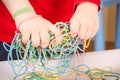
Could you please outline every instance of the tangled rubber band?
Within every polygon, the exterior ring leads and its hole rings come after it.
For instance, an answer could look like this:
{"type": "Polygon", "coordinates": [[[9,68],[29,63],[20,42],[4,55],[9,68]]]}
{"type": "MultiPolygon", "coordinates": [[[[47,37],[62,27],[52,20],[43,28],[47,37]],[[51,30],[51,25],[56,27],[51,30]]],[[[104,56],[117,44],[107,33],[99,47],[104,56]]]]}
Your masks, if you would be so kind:
{"type": "Polygon", "coordinates": [[[55,40],[55,35],[51,32],[49,32],[50,38],[50,43],[48,47],[46,48],[37,47],[33,47],[31,44],[31,39],[28,41],[26,45],[23,44],[21,38],[22,40],[22,37],[20,33],[16,33],[12,42],[10,46],[6,43],[2,44],[9,53],[8,56],[8,61],[11,66],[13,71],[16,76],[15,75],[14,80],[84,80],[79,78],[82,78],[80,77],[88,78],[87,80],[101,79],[105,80],[105,77],[114,77],[118,80],[120,75],[119,73],[112,72],[110,67],[102,68],[104,69],[94,68],[92,69],[87,66],[88,65],[82,64],[77,64],[81,61],[84,54],[79,53],[81,52],[84,53],[86,48],[89,46],[90,42],[89,40],[87,45],[86,42],[82,41],[79,35],[78,34],[75,38],[71,38],[70,35],[74,33],[70,33],[70,24],[68,23],[64,23],[60,22],[55,24],[60,30],[62,34],[62,36],[59,36],[63,38],[61,43],[57,45],[56,46],[55,40]],[[17,61],[13,59],[13,50],[17,51],[16,52],[17,61]],[[8,46],[10,49],[10,50],[7,48],[8,46]],[[110,70],[105,70],[107,68],[110,70]],[[82,47],[82,48],[80,47],[81,45],[82,47]]]}

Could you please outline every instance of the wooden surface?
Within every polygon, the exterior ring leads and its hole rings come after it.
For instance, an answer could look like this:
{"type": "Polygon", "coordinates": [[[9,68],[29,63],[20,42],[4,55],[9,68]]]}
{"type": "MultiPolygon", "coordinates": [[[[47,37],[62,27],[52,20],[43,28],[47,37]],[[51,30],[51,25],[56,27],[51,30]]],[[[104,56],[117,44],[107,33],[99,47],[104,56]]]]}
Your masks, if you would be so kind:
{"type": "MultiPolygon", "coordinates": [[[[106,41],[105,43],[106,49],[107,50],[115,49],[114,46],[114,42],[110,41],[106,41]]],[[[92,40],[89,46],[86,50],[86,52],[90,52],[94,51],[94,41],[92,40]]]]}

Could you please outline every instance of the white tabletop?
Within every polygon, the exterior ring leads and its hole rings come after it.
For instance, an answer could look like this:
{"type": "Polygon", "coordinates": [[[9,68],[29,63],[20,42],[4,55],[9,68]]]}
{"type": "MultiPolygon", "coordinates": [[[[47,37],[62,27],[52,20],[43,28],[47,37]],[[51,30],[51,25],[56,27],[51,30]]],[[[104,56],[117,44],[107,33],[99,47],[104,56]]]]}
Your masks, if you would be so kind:
{"type": "MultiPolygon", "coordinates": [[[[120,49],[115,49],[117,50],[111,50],[103,51],[93,52],[85,53],[84,58],[83,64],[85,64],[89,66],[90,67],[95,67],[102,68],[108,66],[112,67],[113,71],[116,72],[120,73],[120,49]]],[[[12,71],[11,66],[9,65],[7,61],[2,61],[4,62],[0,62],[0,80],[13,80],[14,75],[15,76],[13,72],[12,71]]],[[[81,62],[77,63],[80,64],[81,64],[81,62]]]]}

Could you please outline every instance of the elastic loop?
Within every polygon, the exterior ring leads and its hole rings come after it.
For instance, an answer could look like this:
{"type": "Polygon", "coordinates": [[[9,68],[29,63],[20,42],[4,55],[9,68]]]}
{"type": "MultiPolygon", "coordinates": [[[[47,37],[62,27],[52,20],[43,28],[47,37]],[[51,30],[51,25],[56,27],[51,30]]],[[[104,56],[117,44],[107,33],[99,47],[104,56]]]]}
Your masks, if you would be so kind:
{"type": "Polygon", "coordinates": [[[34,9],[31,7],[25,7],[27,8],[23,8],[18,10],[14,13],[12,17],[13,17],[14,20],[18,15],[29,12],[34,12],[34,9]]]}

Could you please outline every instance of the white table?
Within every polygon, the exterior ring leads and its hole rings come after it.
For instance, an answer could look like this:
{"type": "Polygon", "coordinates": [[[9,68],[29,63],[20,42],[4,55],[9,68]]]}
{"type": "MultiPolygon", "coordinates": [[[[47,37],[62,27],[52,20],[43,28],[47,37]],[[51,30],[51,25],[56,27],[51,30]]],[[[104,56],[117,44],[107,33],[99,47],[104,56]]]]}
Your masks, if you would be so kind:
{"type": "MultiPolygon", "coordinates": [[[[95,67],[102,68],[106,66],[111,66],[114,72],[116,72],[120,73],[120,49],[115,49],[117,50],[112,50],[102,51],[94,52],[90,52],[87,54],[85,54],[84,58],[84,62],[82,62],[90,67],[95,67]]],[[[13,80],[14,75],[15,76],[12,71],[11,67],[8,63],[7,61],[2,61],[4,62],[0,62],[0,80],[13,80]]]]}

